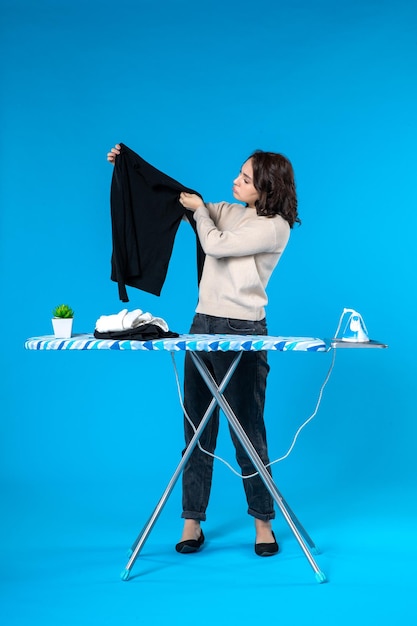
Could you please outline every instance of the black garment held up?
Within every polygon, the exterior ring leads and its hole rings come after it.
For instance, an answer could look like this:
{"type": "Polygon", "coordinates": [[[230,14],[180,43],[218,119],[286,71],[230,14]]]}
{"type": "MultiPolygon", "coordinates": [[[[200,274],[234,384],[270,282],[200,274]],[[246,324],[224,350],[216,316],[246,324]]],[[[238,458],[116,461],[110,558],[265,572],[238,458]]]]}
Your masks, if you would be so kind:
{"type": "Polygon", "coordinates": [[[116,157],[111,186],[111,217],[113,246],[111,264],[111,280],[118,282],[119,296],[124,303],[129,301],[125,286],[130,286],[159,296],[165,280],[176,234],[184,212],[196,234],[198,283],[200,281],[204,260],[204,253],[199,242],[192,212],[184,208],[179,201],[179,196],[182,191],[196,193],[158,170],[144,160],[124,144],[121,144],[121,153],[116,157]]]}

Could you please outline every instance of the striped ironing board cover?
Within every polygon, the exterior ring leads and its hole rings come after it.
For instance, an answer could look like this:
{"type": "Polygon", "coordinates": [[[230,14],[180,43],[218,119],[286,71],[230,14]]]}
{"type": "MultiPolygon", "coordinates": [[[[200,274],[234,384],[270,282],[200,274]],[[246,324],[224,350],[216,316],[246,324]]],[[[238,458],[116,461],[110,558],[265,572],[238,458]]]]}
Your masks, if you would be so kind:
{"type": "Polygon", "coordinates": [[[323,339],[308,337],[286,336],[236,335],[219,335],[185,334],[175,338],[170,338],[141,341],[134,340],[96,339],[93,334],[77,334],[68,339],[62,339],[51,336],[40,336],[27,339],[24,347],[29,350],[112,350],[167,351],[171,352],[188,351],[204,351],[208,352],[217,351],[225,352],[230,351],[259,351],[263,350],[274,351],[291,351],[326,352],[331,348],[323,339]]]}

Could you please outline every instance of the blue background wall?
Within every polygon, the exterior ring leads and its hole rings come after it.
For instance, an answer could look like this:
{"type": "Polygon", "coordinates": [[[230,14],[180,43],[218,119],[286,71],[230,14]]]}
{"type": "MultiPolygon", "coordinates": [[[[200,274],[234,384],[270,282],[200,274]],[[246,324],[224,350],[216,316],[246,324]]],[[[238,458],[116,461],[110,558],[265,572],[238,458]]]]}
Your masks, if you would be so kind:
{"type": "MultiPolygon", "coordinates": [[[[416,11],[414,1],[353,0],[349,3],[314,1],[169,2],[5,0],[1,1],[1,210],[2,374],[0,476],[2,492],[2,579],[8,623],[117,624],[144,618],[160,594],[168,594],[167,607],[159,606],[154,624],[181,617],[184,602],[198,611],[203,591],[195,586],[192,597],[180,595],[192,579],[215,591],[219,608],[239,570],[255,581],[249,606],[244,584],[234,586],[234,603],[226,602],[215,619],[251,619],[266,591],[287,589],[280,608],[299,623],[316,623],[306,607],[314,605],[321,623],[369,623],[369,616],[413,616],[411,568],[416,549],[415,523],[416,439],[414,328],[417,310],[413,253],[416,228],[416,11]],[[264,565],[215,552],[209,565],[179,562],[171,548],[180,535],[180,492],[176,489],[149,541],[151,557],[144,556],[150,580],[137,606],[137,587],[119,584],[117,567],[124,565],[124,548],[135,538],[176,465],[182,445],[181,419],[170,357],[159,354],[32,353],[22,349],[26,337],[51,333],[51,309],[66,301],[76,310],[74,332],[91,332],[98,317],[121,309],[116,285],[109,280],[111,245],[109,194],[112,168],[106,161],[107,150],[121,140],[155,166],[202,193],[206,200],[232,200],[231,183],[244,159],[256,148],[283,152],[294,162],[303,227],[297,228],[269,288],[268,318],[270,334],[332,336],[344,306],[361,311],[372,338],[389,343],[389,350],[340,351],[317,418],[301,436],[291,457],[274,470],[279,486],[324,549],[321,562],[333,584],[316,588],[298,548],[279,518],[275,526],[283,541],[282,562],[264,565]],[[352,595],[356,598],[349,612],[339,610],[352,595]],[[386,588],[392,601],[378,602],[386,588]]],[[[267,418],[272,458],[286,452],[296,429],[311,413],[332,356],[315,354],[272,354],[267,418]]],[[[167,280],[160,298],[130,289],[130,308],[142,308],[165,318],[174,331],[187,332],[197,298],[192,229],[181,224],[167,280]]],[[[239,480],[217,465],[207,533],[227,544],[249,545],[253,539],[239,480]]],[[[234,456],[223,426],[218,451],[232,460],[234,456]]]]}

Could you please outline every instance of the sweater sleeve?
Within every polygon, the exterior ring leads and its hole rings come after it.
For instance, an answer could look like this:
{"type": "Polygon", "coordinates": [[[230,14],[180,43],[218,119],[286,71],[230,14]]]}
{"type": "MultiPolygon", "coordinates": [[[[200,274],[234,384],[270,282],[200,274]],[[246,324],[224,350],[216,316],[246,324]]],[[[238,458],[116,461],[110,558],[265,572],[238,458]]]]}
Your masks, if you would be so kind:
{"type": "MultiPolygon", "coordinates": [[[[270,219],[259,217],[254,215],[254,219],[249,220],[234,230],[219,230],[210,215],[208,208],[204,204],[195,211],[194,216],[201,245],[205,253],[216,258],[248,256],[261,253],[274,252],[280,252],[281,246],[279,244],[276,230],[270,219]]],[[[286,237],[282,247],[285,247],[286,237]]]]}

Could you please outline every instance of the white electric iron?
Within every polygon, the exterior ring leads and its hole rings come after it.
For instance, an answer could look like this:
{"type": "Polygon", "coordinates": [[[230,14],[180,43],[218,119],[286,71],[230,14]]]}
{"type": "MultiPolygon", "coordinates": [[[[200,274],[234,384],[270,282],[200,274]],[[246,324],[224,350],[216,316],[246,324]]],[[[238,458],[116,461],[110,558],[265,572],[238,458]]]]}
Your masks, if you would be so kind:
{"type": "Polygon", "coordinates": [[[356,310],[348,308],[344,308],[343,312],[340,319],[338,328],[335,335],[336,340],[349,342],[370,342],[367,329],[362,317],[356,310]]]}

